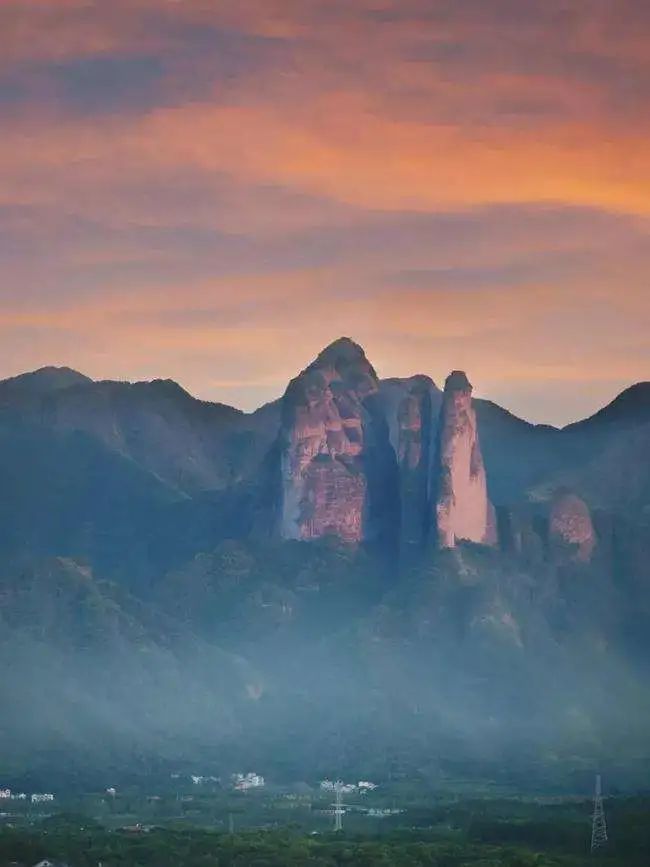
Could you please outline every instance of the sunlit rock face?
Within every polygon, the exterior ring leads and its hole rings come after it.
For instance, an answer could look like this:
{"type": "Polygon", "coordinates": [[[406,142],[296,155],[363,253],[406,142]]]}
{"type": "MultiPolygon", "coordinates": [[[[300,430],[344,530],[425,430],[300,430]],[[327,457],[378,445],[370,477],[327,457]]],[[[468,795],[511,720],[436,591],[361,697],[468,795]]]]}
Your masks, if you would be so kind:
{"type": "Polygon", "coordinates": [[[418,375],[408,378],[382,380],[380,387],[382,407],[388,424],[390,440],[397,460],[399,474],[400,526],[400,547],[403,554],[411,551],[416,554],[424,543],[430,523],[430,490],[431,464],[435,448],[435,438],[442,394],[429,377],[422,375],[418,375]]]}
{"type": "Polygon", "coordinates": [[[564,549],[569,548],[574,551],[576,559],[585,562],[590,560],[596,544],[596,535],[589,508],[581,498],[570,492],[557,493],[551,505],[549,516],[549,541],[556,549],[564,549]]]}
{"type": "Polygon", "coordinates": [[[326,348],[310,366],[291,382],[283,399],[282,426],[280,437],[282,492],[280,531],[282,538],[307,540],[332,535],[346,542],[356,543],[396,532],[398,523],[395,515],[397,478],[394,456],[389,442],[388,429],[378,400],[379,386],[376,374],[359,346],[347,338],[342,338],[326,348]]]}
{"type": "Polygon", "coordinates": [[[441,409],[438,432],[438,447],[434,469],[433,486],[435,493],[435,516],[438,534],[438,546],[444,548],[454,547],[457,541],[464,540],[491,545],[496,543],[496,524],[493,508],[488,499],[486,477],[478,436],[476,415],[472,403],[472,386],[463,371],[453,371],[446,380],[441,409]]]}

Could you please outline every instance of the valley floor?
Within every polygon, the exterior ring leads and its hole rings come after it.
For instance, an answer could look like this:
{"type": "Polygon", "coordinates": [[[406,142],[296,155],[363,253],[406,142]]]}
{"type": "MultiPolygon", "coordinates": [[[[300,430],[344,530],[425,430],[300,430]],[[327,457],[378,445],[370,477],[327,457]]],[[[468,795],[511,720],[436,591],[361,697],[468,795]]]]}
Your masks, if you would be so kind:
{"type": "Polygon", "coordinates": [[[148,796],[134,790],[113,796],[87,794],[60,802],[55,813],[45,805],[17,807],[0,816],[0,865],[35,865],[45,858],[74,867],[114,867],[335,867],[508,867],[582,867],[599,864],[615,867],[646,867],[650,861],[650,796],[608,798],[606,808],[611,841],[598,854],[590,855],[590,801],[576,798],[464,797],[448,794],[429,801],[403,790],[348,797],[343,832],[333,833],[331,794],[291,791],[227,792],[216,788],[191,795],[171,792],[148,796]]]}

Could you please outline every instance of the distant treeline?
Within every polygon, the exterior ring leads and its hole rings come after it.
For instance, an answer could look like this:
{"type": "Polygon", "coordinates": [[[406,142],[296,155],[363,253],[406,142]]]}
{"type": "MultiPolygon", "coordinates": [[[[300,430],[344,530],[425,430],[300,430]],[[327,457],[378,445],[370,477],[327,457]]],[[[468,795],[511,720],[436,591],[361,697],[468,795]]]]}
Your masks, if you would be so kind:
{"type": "Polygon", "coordinates": [[[434,828],[398,829],[380,837],[334,834],[307,835],[289,827],[283,830],[259,830],[230,834],[199,829],[156,828],[109,831],[87,817],[67,815],[51,817],[36,827],[22,829],[6,828],[0,831],[0,865],[32,865],[46,858],[75,867],[118,867],[301,867],[585,867],[600,864],[615,867],[648,867],[650,852],[650,800],[638,798],[621,801],[612,811],[612,841],[608,848],[596,856],[590,855],[584,825],[575,822],[558,808],[558,823],[536,821],[519,815],[499,818],[480,816],[469,824],[463,837],[452,840],[438,837],[434,828]]]}

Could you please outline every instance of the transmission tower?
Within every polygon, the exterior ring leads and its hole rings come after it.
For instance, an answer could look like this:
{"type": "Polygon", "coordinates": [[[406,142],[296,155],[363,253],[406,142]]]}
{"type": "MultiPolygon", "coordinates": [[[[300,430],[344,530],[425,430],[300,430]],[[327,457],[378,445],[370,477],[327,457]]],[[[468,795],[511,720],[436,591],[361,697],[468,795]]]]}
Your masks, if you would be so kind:
{"type": "Polygon", "coordinates": [[[594,804],[592,822],[591,851],[592,855],[607,844],[608,840],[606,823],[603,804],[601,777],[598,773],[595,782],[594,804]]]}
{"type": "Polygon", "coordinates": [[[342,794],[343,784],[341,780],[337,780],[334,785],[335,796],[334,813],[334,832],[342,831],[343,826],[342,819],[345,811],[342,804],[342,794]]]}

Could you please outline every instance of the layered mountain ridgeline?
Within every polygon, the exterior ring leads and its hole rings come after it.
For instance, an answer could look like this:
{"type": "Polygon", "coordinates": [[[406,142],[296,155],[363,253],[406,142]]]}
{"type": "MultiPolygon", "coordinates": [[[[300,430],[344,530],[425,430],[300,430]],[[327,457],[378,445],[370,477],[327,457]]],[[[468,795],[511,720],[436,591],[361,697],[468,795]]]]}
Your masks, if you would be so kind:
{"type": "Polygon", "coordinates": [[[228,486],[240,481],[255,471],[275,436],[279,415],[277,404],[264,407],[252,414],[246,414],[229,406],[197,400],[171,380],[132,383],[107,381],[95,382],[69,369],[46,368],[0,382],[0,421],[4,424],[20,423],[39,426],[54,434],[84,433],[109,451],[129,459],[179,495],[191,495],[228,486]]]}
{"type": "Polygon", "coordinates": [[[172,381],[141,383],[95,382],[71,370],[48,368],[0,383],[0,612],[2,627],[4,737],[24,746],[13,755],[29,755],[34,743],[48,743],[53,751],[104,741],[115,751],[130,749],[172,757],[208,747],[256,760],[260,770],[281,743],[285,771],[316,766],[331,774],[342,760],[373,768],[381,751],[397,749],[398,730],[411,732],[409,763],[417,767],[423,754],[486,755],[517,742],[537,756],[552,746],[557,755],[648,754],[650,645],[650,384],[635,385],[593,417],[563,430],[529,424],[488,401],[474,399],[467,375],[454,370],[442,391],[425,375],[380,380],[360,346],[345,337],[328,347],[290,383],[283,398],[251,414],[195,399],[172,381]]]}
{"type": "MultiPolygon", "coordinates": [[[[452,507],[452,495],[442,492],[453,476],[455,511],[472,502],[481,514],[485,504],[484,481],[487,477],[487,498],[497,509],[537,513],[547,520],[554,496],[564,490],[582,498],[590,509],[638,521],[647,518],[650,489],[648,459],[650,384],[635,385],[592,418],[561,430],[527,423],[487,400],[472,400],[467,379],[460,371],[450,376],[446,398],[426,375],[380,381],[360,347],[344,337],[327,348],[288,388],[284,398],[248,415],[225,405],[196,400],[174,382],[157,380],[145,383],[95,382],[69,369],[48,368],[0,382],[0,470],[3,489],[10,491],[0,525],[1,545],[15,549],[43,544],[46,553],[59,554],[72,536],[70,553],[86,554],[80,537],[112,533],[123,523],[147,534],[164,525],[168,513],[182,524],[185,513],[195,528],[209,524],[188,547],[258,533],[277,533],[281,538],[310,539],[331,535],[352,543],[394,538],[405,548],[420,548],[437,534],[442,512],[452,507]],[[461,463],[470,494],[456,472],[461,463]],[[461,378],[468,388],[455,388],[461,378]]],[[[455,537],[481,543],[494,535],[488,514],[472,521],[486,524],[481,528],[460,528],[455,537]]]]}

